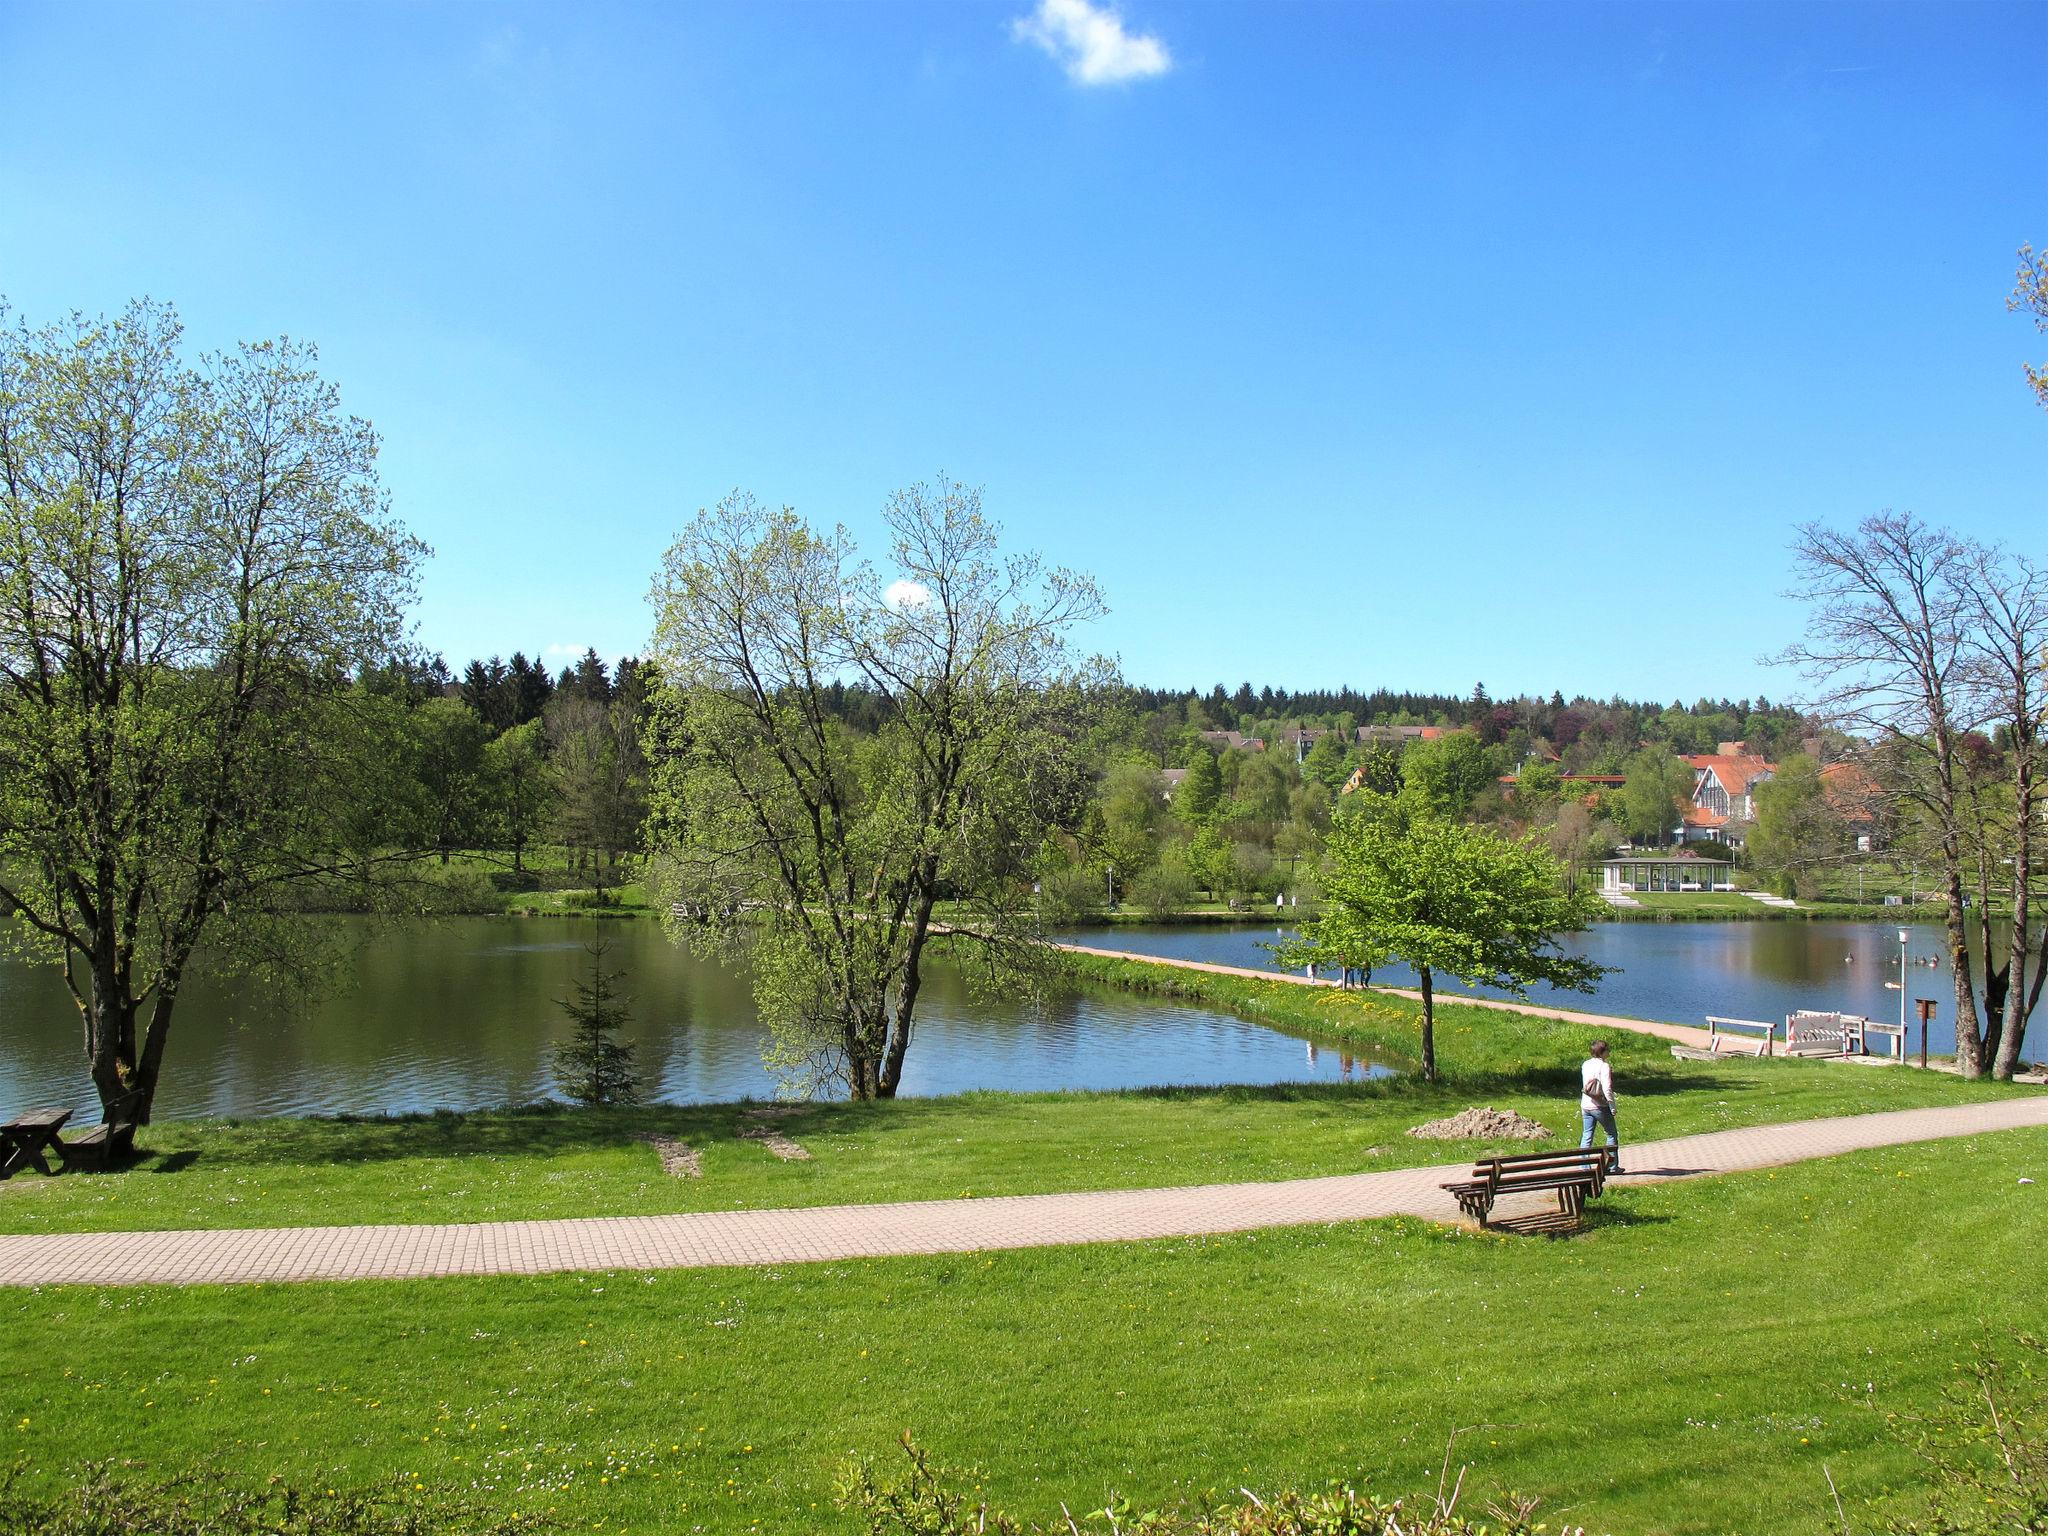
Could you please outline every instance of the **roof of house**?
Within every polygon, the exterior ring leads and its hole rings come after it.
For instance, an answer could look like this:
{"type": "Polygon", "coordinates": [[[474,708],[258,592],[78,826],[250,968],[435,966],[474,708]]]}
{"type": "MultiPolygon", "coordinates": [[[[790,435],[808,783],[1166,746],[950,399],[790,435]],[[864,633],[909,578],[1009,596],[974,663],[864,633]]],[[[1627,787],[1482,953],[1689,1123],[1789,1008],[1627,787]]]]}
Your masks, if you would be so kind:
{"type": "Polygon", "coordinates": [[[1841,761],[1822,768],[1819,775],[1829,806],[1849,821],[1868,821],[1874,819],[1873,806],[1881,790],[1876,780],[1861,764],[1850,761],[1841,761]]]}
{"type": "Polygon", "coordinates": [[[1262,739],[1248,736],[1236,730],[1209,730],[1198,733],[1201,740],[1212,743],[1219,743],[1233,750],[1262,751],[1265,744],[1262,739]]]}
{"type": "Polygon", "coordinates": [[[1158,770],[1160,777],[1169,788],[1178,787],[1187,777],[1188,770],[1183,768],[1168,768],[1158,770]]]}
{"type": "Polygon", "coordinates": [[[1775,766],[1756,754],[1691,754],[1682,759],[1696,770],[1712,773],[1729,795],[1745,795],[1756,780],[1767,777],[1775,771],[1775,766]]]}

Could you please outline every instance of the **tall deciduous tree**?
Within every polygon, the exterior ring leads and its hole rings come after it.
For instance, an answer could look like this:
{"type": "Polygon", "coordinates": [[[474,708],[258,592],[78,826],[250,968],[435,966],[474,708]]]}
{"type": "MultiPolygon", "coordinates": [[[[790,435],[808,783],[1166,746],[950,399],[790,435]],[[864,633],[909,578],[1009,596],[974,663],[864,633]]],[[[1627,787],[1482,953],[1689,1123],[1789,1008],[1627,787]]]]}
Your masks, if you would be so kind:
{"type": "Polygon", "coordinates": [[[1560,861],[1532,839],[1512,840],[1486,829],[1411,810],[1394,799],[1361,793],[1329,832],[1323,866],[1323,916],[1306,925],[1298,942],[1278,947],[1284,963],[1378,968],[1397,956],[1417,971],[1422,997],[1420,1060],[1423,1079],[1435,1082],[1434,985],[1439,974],[1523,996],[1535,982],[1589,992],[1605,968],[1557,947],[1557,936],[1585,928],[1603,906],[1594,892],[1567,893],[1560,861]]]}
{"type": "Polygon", "coordinates": [[[507,731],[490,744],[487,754],[487,774],[493,806],[493,823],[502,845],[512,851],[514,873],[523,872],[523,853],[548,825],[553,812],[554,785],[547,771],[543,721],[535,717],[507,731]]]}
{"type": "Polygon", "coordinates": [[[2048,641],[2048,596],[2041,577],[2026,561],[1979,546],[1908,514],[1886,512],[1845,531],[1812,523],[1793,547],[1809,608],[1805,640],[1785,653],[1815,684],[1815,703],[1846,729],[1880,745],[1870,760],[1905,840],[1935,865],[1941,885],[1949,965],[1954,985],[1958,1069],[1967,1077],[2012,1071],[2048,958],[2048,934],[2031,932],[2040,874],[2033,866],[2042,791],[2039,778],[2043,707],[2042,648],[2048,641]],[[2018,920],[2002,933],[1991,918],[1995,899],[2009,899],[2018,920]],[[1982,970],[1971,959],[1969,897],[1975,895],[1982,970]]]}
{"type": "Polygon", "coordinates": [[[421,547],[392,520],[375,473],[376,440],[367,423],[345,416],[310,347],[280,340],[186,363],[173,310],[140,302],[112,320],[77,317],[48,329],[0,328],[0,897],[62,965],[83,1023],[86,1058],[108,1122],[123,1127],[148,1119],[177,1003],[204,943],[216,954],[263,930],[293,886],[360,874],[364,861],[342,847],[341,808],[363,791],[347,675],[392,653],[421,547]]]}
{"type": "Polygon", "coordinates": [[[1752,868],[1783,879],[1801,896],[1810,896],[1814,888],[1814,872],[1839,856],[1845,851],[1846,831],[1841,817],[1829,798],[1816,761],[1803,754],[1796,754],[1780,762],[1771,778],[1757,787],[1755,821],[1745,848],[1752,868]]]}
{"type": "Polygon", "coordinates": [[[1668,838],[1690,798],[1695,776],[1691,767],[1666,749],[1646,747],[1629,759],[1621,795],[1621,808],[1626,829],[1633,839],[1653,838],[1660,846],[1668,838]]]}
{"type": "Polygon", "coordinates": [[[973,940],[993,962],[1023,961],[1032,921],[1028,867],[1048,828],[1076,814],[1082,789],[1063,743],[1078,731],[1084,679],[1068,649],[1073,628],[1102,609],[1093,581],[1030,557],[1004,556],[976,491],[945,480],[896,493],[885,510],[895,573],[887,580],[859,562],[844,529],[824,533],[738,493],[696,517],[671,549],[656,585],[656,655],[664,680],[655,813],[664,893],[709,921],[678,925],[700,947],[751,950],[757,996],[773,1032],[772,1060],[788,1070],[840,1077],[856,1099],[894,1097],[912,1039],[939,899],[958,899],[973,940]],[[835,680],[857,681],[877,702],[878,728],[857,734],[828,711],[828,689],[835,680]]]}
{"type": "Polygon", "coordinates": [[[1206,821],[1215,810],[1222,794],[1222,778],[1215,755],[1206,745],[1198,744],[1189,749],[1186,762],[1186,775],[1175,797],[1173,810],[1184,820],[1198,825],[1206,821]]]}

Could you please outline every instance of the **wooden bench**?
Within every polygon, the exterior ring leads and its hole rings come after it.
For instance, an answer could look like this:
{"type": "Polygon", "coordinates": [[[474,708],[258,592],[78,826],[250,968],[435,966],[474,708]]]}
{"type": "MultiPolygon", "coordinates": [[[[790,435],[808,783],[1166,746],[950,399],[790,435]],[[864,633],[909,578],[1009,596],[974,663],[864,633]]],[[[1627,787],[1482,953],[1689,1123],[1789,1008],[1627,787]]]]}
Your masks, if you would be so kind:
{"type": "Polygon", "coordinates": [[[1484,1226],[1497,1199],[1504,1194],[1554,1190],[1558,1193],[1560,1213],[1574,1219],[1580,1216],[1586,1199],[1600,1196],[1612,1161],[1611,1148],[1597,1148],[1496,1156],[1476,1161],[1471,1178],[1442,1185],[1454,1196],[1463,1212],[1484,1226]]]}
{"type": "Polygon", "coordinates": [[[71,1110],[46,1109],[25,1113],[0,1126],[0,1180],[32,1166],[47,1177],[53,1173],[45,1155],[48,1150],[61,1150],[58,1133],[71,1116],[71,1110]]]}
{"type": "Polygon", "coordinates": [[[126,1144],[133,1131],[133,1126],[101,1123],[82,1134],[54,1142],[54,1148],[60,1156],[62,1171],[102,1171],[108,1167],[114,1143],[126,1144]]]}

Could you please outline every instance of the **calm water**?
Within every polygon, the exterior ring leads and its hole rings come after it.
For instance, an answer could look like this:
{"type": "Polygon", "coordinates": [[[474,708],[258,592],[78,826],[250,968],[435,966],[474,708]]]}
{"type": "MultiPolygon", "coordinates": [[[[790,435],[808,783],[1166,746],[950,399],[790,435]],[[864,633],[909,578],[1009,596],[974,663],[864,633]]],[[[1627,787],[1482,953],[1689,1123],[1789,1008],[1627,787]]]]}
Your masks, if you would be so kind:
{"type": "MultiPolygon", "coordinates": [[[[587,920],[474,918],[379,934],[359,951],[346,988],[309,1006],[281,1012],[256,995],[195,986],[179,1004],[156,1109],[164,1116],[395,1112],[493,1106],[547,1095],[549,1053],[568,1023],[556,1004],[589,963],[582,946],[598,927],[587,920]]],[[[1381,1071],[1223,1013],[1107,993],[1058,993],[1043,1006],[972,999],[958,976],[942,969],[925,988],[903,1091],[933,1096],[977,1088],[1042,1090],[1326,1080],[1381,1071]]],[[[649,1097],[680,1103],[774,1095],[776,1082],[759,1061],[761,1031],[744,977],[694,959],[668,942],[653,922],[621,921],[602,925],[614,945],[608,963],[625,971],[635,1016],[625,1035],[636,1043],[649,1097]]],[[[0,1112],[53,1103],[89,1110],[95,1101],[81,1059],[76,1011],[55,974],[0,959],[0,1112]]]]}
{"type": "MultiPolygon", "coordinates": [[[[1604,979],[1592,996],[1537,987],[1531,998],[1596,1012],[1698,1025],[1707,1014],[1769,1021],[1801,1008],[1849,1012],[1886,1022],[1899,1018],[1900,994],[1883,984],[1898,979],[1899,924],[1853,922],[1757,921],[1600,924],[1565,941],[1570,950],[1620,970],[1604,979]]],[[[1119,927],[1077,930],[1062,937],[1097,947],[1251,967],[1274,968],[1273,955],[1261,946],[1291,932],[1279,927],[1119,927]]],[[[1930,1050],[1944,1055],[1954,1050],[1954,984],[1944,961],[1939,967],[1907,966],[1910,998],[1931,997],[1940,1005],[1929,1035],[1930,1050]]],[[[1946,944],[1939,925],[1912,926],[1910,953],[1917,962],[1941,956],[1946,944]]],[[[2027,1058],[2048,1057],[2048,1025],[2037,1014],[2027,1037],[2027,1058]]],[[[1374,982],[1412,987],[1416,978],[1404,964],[1375,971],[1374,982]]],[[[1452,990],[1496,994],[1452,984],[1452,990]]],[[[1910,1039],[1917,1050],[1917,1019],[1910,1039]]]]}

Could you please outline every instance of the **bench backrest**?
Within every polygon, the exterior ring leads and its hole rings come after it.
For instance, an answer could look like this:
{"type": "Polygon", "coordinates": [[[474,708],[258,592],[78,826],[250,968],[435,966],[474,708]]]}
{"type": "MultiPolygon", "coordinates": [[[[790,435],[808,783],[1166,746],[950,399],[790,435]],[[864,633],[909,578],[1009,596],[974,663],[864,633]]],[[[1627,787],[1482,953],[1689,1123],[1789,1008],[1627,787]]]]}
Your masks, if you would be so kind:
{"type": "Polygon", "coordinates": [[[1597,1178],[1604,1175],[1609,1157],[1607,1149],[1570,1149],[1570,1150],[1517,1154],[1506,1154],[1476,1160],[1472,1176],[1475,1181],[1484,1181],[1490,1187],[1498,1187],[1504,1178],[1553,1174],[1566,1177],[1576,1174],[1597,1178]]]}

